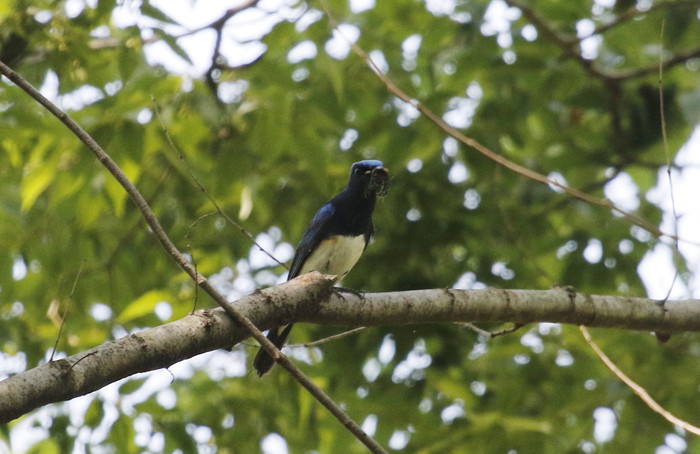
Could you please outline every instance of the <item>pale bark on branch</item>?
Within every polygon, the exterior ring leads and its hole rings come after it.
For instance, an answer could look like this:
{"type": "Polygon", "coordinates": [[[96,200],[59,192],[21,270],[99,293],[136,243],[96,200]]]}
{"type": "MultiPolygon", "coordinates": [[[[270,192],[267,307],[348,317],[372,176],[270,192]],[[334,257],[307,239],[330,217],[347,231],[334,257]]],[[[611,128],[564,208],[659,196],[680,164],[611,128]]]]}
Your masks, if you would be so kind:
{"type": "MultiPolygon", "coordinates": [[[[565,287],[546,290],[508,290],[500,289],[466,290],[439,289],[357,295],[333,293],[326,301],[318,295],[328,291],[326,277],[312,273],[283,284],[256,292],[233,303],[237,309],[262,329],[289,322],[304,322],[340,326],[380,326],[431,323],[470,322],[511,322],[520,323],[549,322],[644,331],[660,331],[671,333],[686,331],[700,331],[700,300],[667,301],[662,307],[657,301],[643,298],[586,295],[565,287]]],[[[78,354],[42,365],[0,382],[0,423],[7,422],[43,405],[66,400],[95,391],[108,384],[137,373],[158,369],[208,351],[230,347],[249,337],[249,331],[234,321],[221,308],[201,310],[171,323],[138,332],[78,354]]]]}

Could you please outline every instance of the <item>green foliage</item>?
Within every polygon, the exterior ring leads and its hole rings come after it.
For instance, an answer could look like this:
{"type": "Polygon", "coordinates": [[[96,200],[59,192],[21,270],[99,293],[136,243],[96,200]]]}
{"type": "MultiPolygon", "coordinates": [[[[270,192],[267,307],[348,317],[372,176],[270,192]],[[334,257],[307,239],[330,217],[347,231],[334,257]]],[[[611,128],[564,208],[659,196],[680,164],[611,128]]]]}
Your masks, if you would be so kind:
{"type": "MultiPolygon", "coordinates": [[[[562,283],[587,293],[646,295],[636,268],[656,241],[602,207],[591,206],[515,174],[446,137],[436,126],[395,99],[357,55],[334,59],[324,49],[333,31],[314,3],[291,6],[301,20],[280,20],[261,40],[267,50],[256,62],[231,68],[220,58],[209,80],[186,76],[147,62],[146,52],[155,40],[187,63],[192,59],[173,18],[150,3],[102,1],[69,17],[65,2],[11,0],[0,4],[0,57],[38,87],[57,79],[57,92],[71,115],[98,141],[142,191],[175,244],[192,256],[205,276],[233,269],[235,294],[275,282],[285,269],[255,262],[256,248],[219,215],[190,175],[194,175],[223,210],[268,243],[296,243],[316,209],[344,185],[351,162],[364,158],[381,158],[392,172],[392,190],[375,210],[376,240],[343,284],[366,291],[386,291],[459,285],[539,289],[562,283]],[[119,28],[115,25],[114,8],[134,8],[149,21],[119,28]],[[315,45],[318,55],[290,63],[289,51],[304,41],[315,45]],[[599,260],[585,259],[583,252],[591,243],[602,252],[599,260]]],[[[669,57],[697,48],[698,6],[692,2],[669,3],[605,31],[592,64],[608,77],[597,76],[561,49],[539,26],[533,38],[531,21],[510,11],[507,30],[488,31],[489,1],[456,2],[451,13],[434,11],[430,3],[400,0],[354,14],[345,2],[327,2],[338,22],[359,28],[359,46],[385,58],[391,80],[437,113],[464,127],[465,133],[508,158],[544,174],[557,174],[572,186],[601,197],[610,181],[622,175],[637,187],[638,215],[659,226],[664,213],[646,197],[658,182],[664,163],[657,70],[659,42],[669,57]],[[652,69],[639,77],[617,77],[641,68],[652,69]],[[417,52],[409,50],[409,39],[421,39],[417,52]]],[[[359,422],[376,420],[376,440],[399,451],[421,453],[468,453],[651,452],[675,432],[696,452],[698,444],[651,412],[601,365],[575,328],[543,325],[488,341],[459,326],[423,326],[376,328],[296,354],[304,370],[359,422]],[[600,406],[614,409],[617,425],[611,440],[595,441],[593,414],[600,406]]],[[[178,318],[191,311],[196,296],[191,283],[160,248],[122,189],[65,127],[4,79],[0,89],[0,337],[5,375],[33,367],[50,356],[63,314],[67,316],[58,351],[71,355],[133,330],[178,318]],[[24,365],[10,368],[12,358],[24,365]]],[[[366,452],[333,418],[280,369],[261,380],[240,368],[251,345],[215,355],[175,368],[159,389],[142,378],[115,385],[121,397],[97,393],[84,406],[55,405],[30,452],[52,453],[102,447],[115,452],[195,452],[215,447],[223,453],[255,452],[269,433],[281,434],[292,452],[366,452]]],[[[598,330],[593,333],[612,358],[678,416],[693,419],[699,372],[696,336],[682,335],[661,347],[646,333],[598,330]]],[[[664,71],[663,94],[671,160],[700,118],[698,58],[664,71]]],[[[531,1],[537,15],[565,36],[574,38],[579,20],[601,27],[625,9],[607,9],[586,2],[531,1]]],[[[335,333],[334,328],[299,325],[292,341],[307,341],[335,333]]],[[[2,437],[22,432],[21,421],[10,425],[2,437]]],[[[198,307],[212,305],[200,293],[198,307]]]]}

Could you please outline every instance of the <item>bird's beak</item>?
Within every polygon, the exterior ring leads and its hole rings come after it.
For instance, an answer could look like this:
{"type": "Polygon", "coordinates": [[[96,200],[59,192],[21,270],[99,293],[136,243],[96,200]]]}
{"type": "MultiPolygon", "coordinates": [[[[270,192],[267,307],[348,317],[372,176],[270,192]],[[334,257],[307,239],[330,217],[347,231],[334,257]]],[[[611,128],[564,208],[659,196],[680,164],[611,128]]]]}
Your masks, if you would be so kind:
{"type": "Polygon", "coordinates": [[[388,192],[389,186],[389,182],[388,169],[381,167],[375,167],[371,172],[371,177],[369,183],[367,187],[367,191],[374,194],[378,196],[385,196],[388,192]]]}

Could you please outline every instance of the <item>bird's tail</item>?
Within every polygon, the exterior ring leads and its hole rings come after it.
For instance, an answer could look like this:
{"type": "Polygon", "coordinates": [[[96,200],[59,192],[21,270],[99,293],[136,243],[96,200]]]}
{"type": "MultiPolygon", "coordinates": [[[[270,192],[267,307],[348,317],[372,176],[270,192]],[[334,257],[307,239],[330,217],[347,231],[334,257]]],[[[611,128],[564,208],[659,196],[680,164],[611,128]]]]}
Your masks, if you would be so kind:
{"type": "MultiPolygon", "coordinates": [[[[261,376],[268,372],[273,366],[275,361],[269,353],[265,349],[261,347],[258,352],[253,362],[253,365],[257,372],[258,376],[261,376]]],[[[284,326],[270,329],[266,337],[278,348],[281,349],[284,345],[293,325],[292,323],[284,326]]]]}

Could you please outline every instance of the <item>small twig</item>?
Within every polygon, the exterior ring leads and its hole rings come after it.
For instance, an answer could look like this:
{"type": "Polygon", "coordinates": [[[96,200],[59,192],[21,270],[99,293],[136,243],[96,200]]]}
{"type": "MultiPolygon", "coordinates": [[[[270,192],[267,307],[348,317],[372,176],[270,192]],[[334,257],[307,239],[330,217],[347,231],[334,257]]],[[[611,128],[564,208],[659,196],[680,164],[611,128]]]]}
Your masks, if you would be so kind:
{"type": "Polygon", "coordinates": [[[59,328],[59,329],[52,352],[50,356],[49,362],[53,361],[54,356],[57,350],[58,345],[64,326],[70,307],[77,284],[82,272],[86,260],[84,258],[77,273],[74,281],[68,298],[68,302],[64,311],[59,328]]]}
{"type": "MultiPolygon", "coordinates": [[[[203,26],[189,30],[174,37],[177,39],[193,35],[201,32],[210,28],[217,30],[222,29],[226,22],[236,14],[252,7],[256,6],[259,0],[248,0],[248,1],[229,9],[219,18],[203,26]]],[[[115,48],[123,45],[123,41],[118,38],[98,38],[89,41],[88,45],[92,49],[115,48]]],[[[142,44],[150,44],[162,40],[161,36],[155,35],[145,39],[142,38],[142,44]]]]}
{"type": "Polygon", "coordinates": [[[682,52],[677,52],[674,56],[662,61],[661,65],[655,63],[646,67],[634,68],[626,70],[620,70],[610,74],[609,77],[618,80],[637,78],[646,76],[658,72],[659,68],[666,70],[683,63],[691,59],[700,57],[700,47],[682,52]]]}
{"type": "Polygon", "coordinates": [[[681,8],[692,9],[700,6],[700,1],[696,0],[656,0],[645,9],[641,9],[636,4],[631,6],[624,11],[617,14],[615,18],[603,24],[597,26],[594,31],[587,36],[588,37],[602,34],[622,24],[641,16],[649,14],[667,8],[681,8]]]}
{"type": "Polygon", "coordinates": [[[458,325],[465,327],[479,335],[491,338],[491,332],[490,332],[479,327],[472,323],[459,323],[458,325]]]}
{"type": "Polygon", "coordinates": [[[653,411],[659,414],[665,419],[671,423],[697,436],[700,436],[700,428],[689,423],[677,417],[657,403],[644,388],[635,382],[620,370],[614,363],[598,346],[592,339],[588,331],[584,325],[579,326],[582,334],[587,343],[610,371],[636,394],[640,397],[643,402],[653,411]]]}
{"type": "Polygon", "coordinates": [[[73,371],[71,370],[82,361],[88,358],[97,354],[97,352],[90,352],[92,353],[88,353],[84,356],[79,359],[70,365],[69,371],[73,371]]]}
{"type": "Polygon", "coordinates": [[[210,67],[205,71],[205,80],[208,87],[211,90],[212,94],[219,105],[223,104],[218,92],[218,88],[217,77],[215,77],[215,72],[219,69],[221,53],[220,51],[223,35],[223,27],[227,19],[217,23],[212,27],[215,33],[216,38],[215,39],[214,48],[212,52],[210,67]]]}
{"type": "MultiPolygon", "coordinates": [[[[255,239],[252,234],[243,227],[224,212],[213,197],[209,193],[190,168],[180,147],[175,143],[163,121],[160,115],[157,103],[152,95],[152,100],[154,108],[154,113],[159,122],[164,135],[168,143],[177,154],[180,160],[184,165],[185,169],[197,188],[203,193],[212,204],[220,215],[228,222],[235,227],[266,255],[278,264],[288,269],[287,265],[281,262],[277,259],[269,252],[262,247],[255,239]]],[[[197,221],[208,215],[204,215],[197,219],[192,225],[193,227],[197,221]]]]}
{"type": "MultiPolygon", "coordinates": [[[[676,208],[673,183],[670,153],[668,143],[665,115],[665,101],[663,89],[664,82],[663,79],[663,49],[665,25],[665,18],[661,24],[661,28],[659,40],[660,44],[658,71],[658,82],[659,108],[663,147],[666,164],[666,172],[668,180],[672,214],[674,219],[673,226],[674,232],[678,237],[678,216],[676,208]]],[[[676,282],[679,276],[679,272],[678,267],[674,266],[674,275],[667,292],[660,304],[663,306],[666,302],[670,298],[676,282]]],[[[670,334],[663,332],[654,332],[656,338],[662,343],[667,342],[670,338],[670,334]]],[[[680,256],[679,242],[676,238],[674,241],[674,255],[680,256]]]]}
{"type": "Polygon", "coordinates": [[[184,234],[184,238],[191,238],[191,234],[194,229],[200,221],[204,219],[213,215],[219,214],[218,212],[214,211],[212,212],[206,213],[200,216],[191,223],[187,230],[185,236],[184,234]]]}
{"type": "MultiPolygon", "coordinates": [[[[535,218],[539,218],[543,217],[554,210],[560,209],[573,200],[567,198],[565,199],[558,199],[550,202],[540,209],[534,210],[532,214],[535,218]]],[[[594,181],[583,187],[583,191],[587,193],[603,188],[608,183],[617,177],[621,171],[621,167],[613,167],[614,170],[611,175],[607,176],[600,180],[594,181]]],[[[548,281],[550,284],[556,281],[556,277],[548,281]]]]}
{"type": "MultiPolygon", "coordinates": [[[[664,81],[663,77],[664,73],[663,56],[663,41],[666,21],[663,19],[660,34],[660,45],[658,71],[658,85],[660,118],[663,146],[666,165],[666,171],[668,179],[670,196],[672,209],[672,213],[674,218],[674,230],[677,238],[678,234],[678,222],[679,217],[676,208],[672,175],[672,170],[670,153],[667,134],[667,130],[665,114],[665,99],[663,90],[664,86],[664,81]]],[[[680,254],[678,239],[674,241],[676,252],[680,254]]],[[[670,288],[669,293],[666,299],[670,296],[670,288]]],[[[676,276],[679,274],[676,271],[676,276]]]]}
{"type": "Polygon", "coordinates": [[[491,331],[485,330],[477,326],[472,323],[459,323],[460,326],[463,326],[473,331],[478,334],[489,338],[493,338],[512,333],[518,330],[525,325],[523,324],[516,323],[511,327],[495,331],[491,331]]]}
{"type": "MultiPolygon", "coordinates": [[[[607,71],[601,68],[592,61],[584,58],[580,51],[581,39],[564,34],[552,26],[529,5],[519,0],[504,0],[510,6],[520,9],[524,16],[530,21],[549,39],[562,49],[565,56],[578,62],[582,68],[595,77],[607,82],[643,77],[656,72],[659,67],[656,63],[645,67],[614,71],[607,71]]],[[[685,62],[690,59],[700,56],[700,48],[679,53],[663,62],[662,67],[666,69],[685,62]]],[[[607,30],[606,26],[600,26],[595,32],[601,33],[607,30]]],[[[663,2],[668,6],[673,2],[663,2]]]]}
{"type": "Polygon", "coordinates": [[[307,348],[317,346],[355,334],[364,330],[368,328],[365,327],[359,327],[354,329],[346,331],[333,335],[314,341],[302,344],[290,344],[286,347],[295,348],[300,348],[304,347],[307,348]]]}
{"type": "MultiPolygon", "coordinates": [[[[187,244],[187,248],[188,248],[191,259],[194,269],[195,273],[198,273],[197,267],[197,263],[195,258],[194,253],[190,244],[187,244]]],[[[198,301],[198,294],[199,286],[195,285],[194,286],[194,297],[193,306],[191,312],[191,314],[193,314],[197,307],[198,301]]]]}
{"type": "MultiPolygon", "coordinates": [[[[373,453],[389,454],[371,437],[337,404],[322,390],[316,385],[257,328],[250,319],[234,307],[219,293],[211,285],[206,278],[197,272],[170,239],[139,190],[112,159],[88,133],[68,115],[45,97],[20,75],[5,64],[0,61],[0,72],[24,91],[63,123],[95,156],[100,162],[114,177],[126,191],[144,218],[161,245],[171,257],[226,313],[230,317],[245,327],[267,352],[302,386],[308,391],[350,432],[373,453]]],[[[328,285],[333,285],[329,280],[328,285]]],[[[324,296],[319,294],[317,298],[324,296]]]]}
{"type": "Polygon", "coordinates": [[[209,24],[201,28],[200,31],[209,28],[221,29],[225,24],[228,20],[238,13],[249,8],[256,6],[259,0],[249,0],[241,4],[230,8],[219,18],[215,20],[209,24]]]}
{"type": "Polygon", "coordinates": [[[258,3],[258,0],[249,0],[239,5],[230,8],[219,18],[199,30],[212,28],[216,35],[214,48],[212,52],[211,62],[209,67],[205,73],[205,79],[209,87],[218,103],[223,104],[218,94],[218,87],[216,78],[214,72],[220,68],[221,46],[223,35],[223,30],[228,20],[238,13],[254,6],[258,3]]]}
{"type": "MultiPolygon", "coordinates": [[[[640,15],[647,14],[651,9],[642,12],[636,5],[631,6],[621,13],[617,14],[615,18],[603,24],[598,25],[591,33],[583,38],[583,39],[592,37],[598,35],[600,35],[622,24],[631,20],[640,15]]],[[[652,8],[657,6],[655,2],[652,8]]]]}
{"type": "Polygon", "coordinates": [[[644,9],[639,8],[637,4],[631,6],[624,11],[617,14],[615,18],[603,24],[597,26],[593,32],[586,37],[602,34],[624,23],[634,19],[640,16],[646,15],[664,9],[676,8],[680,9],[683,8],[691,10],[700,6],[700,1],[696,0],[657,0],[647,5],[648,7],[644,9]]]}
{"type": "Polygon", "coordinates": [[[536,11],[533,8],[519,0],[504,0],[507,4],[520,10],[525,18],[532,22],[542,34],[559,46],[566,57],[570,58],[578,62],[588,73],[597,78],[603,79],[607,79],[608,75],[597,67],[592,60],[584,58],[580,50],[580,41],[575,37],[564,34],[551,25],[536,11]]]}

